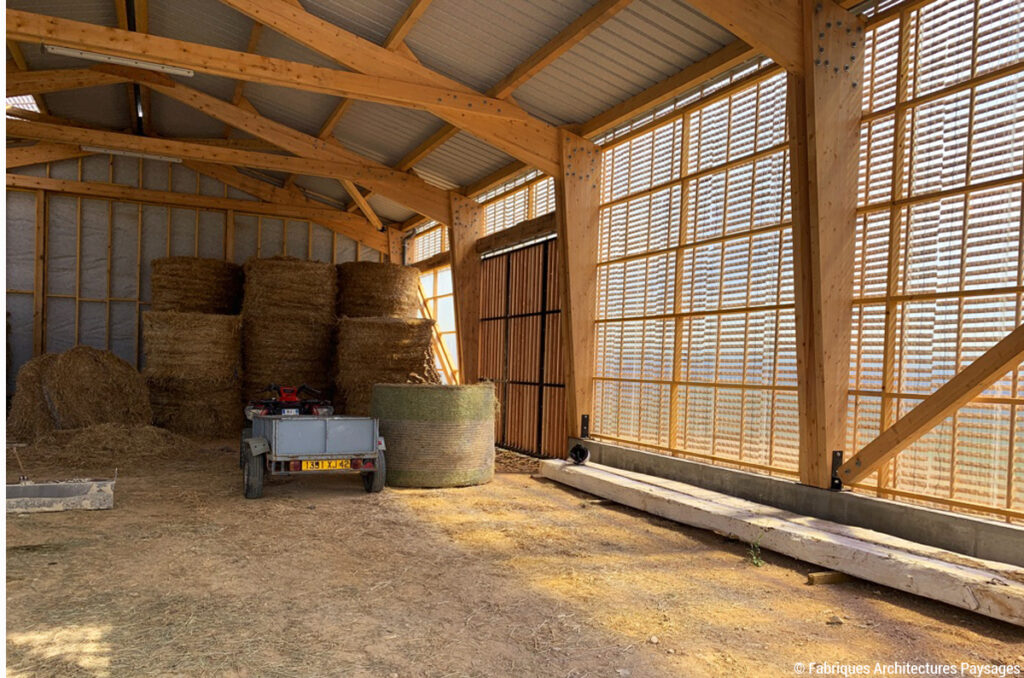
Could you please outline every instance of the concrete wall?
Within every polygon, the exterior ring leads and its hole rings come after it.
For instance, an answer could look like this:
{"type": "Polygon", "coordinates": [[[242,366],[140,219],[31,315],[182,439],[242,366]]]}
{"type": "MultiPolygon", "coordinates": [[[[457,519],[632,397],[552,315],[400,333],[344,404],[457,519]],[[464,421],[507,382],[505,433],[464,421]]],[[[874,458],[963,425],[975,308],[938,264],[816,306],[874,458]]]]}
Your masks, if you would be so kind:
{"type": "Polygon", "coordinates": [[[570,446],[580,442],[590,450],[592,462],[682,482],[796,513],[869,529],[963,554],[1024,567],[1024,527],[895,502],[845,491],[837,492],[802,485],[791,481],[618,446],[591,440],[570,439],[570,446]]]}

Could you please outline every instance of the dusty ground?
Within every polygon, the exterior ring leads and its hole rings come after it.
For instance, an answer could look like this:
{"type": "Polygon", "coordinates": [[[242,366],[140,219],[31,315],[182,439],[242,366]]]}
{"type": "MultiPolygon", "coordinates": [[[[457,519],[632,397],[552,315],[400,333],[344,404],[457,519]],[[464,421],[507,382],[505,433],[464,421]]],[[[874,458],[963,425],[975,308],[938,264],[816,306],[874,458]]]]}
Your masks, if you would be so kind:
{"type": "MultiPolygon", "coordinates": [[[[155,459],[121,466],[114,510],[7,517],[7,669],[10,676],[146,675],[219,676],[644,676],[792,676],[796,661],[1024,663],[1024,631],[953,608],[861,582],[815,587],[804,585],[810,566],[767,552],[762,567],[752,565],[745,545],[622,508],[523,474],[528,462],[499,458],[501,467],[515,469],[483,487],[440,491],[387,490],[382,495],[365,495],[357,478],[308,478],[272,483],[260,501],[243,500],[234,444],[182,450],[180,462],[155,459]]],[[[26,469],[37,481],[60,472],[28,459],[26,469]]]]}

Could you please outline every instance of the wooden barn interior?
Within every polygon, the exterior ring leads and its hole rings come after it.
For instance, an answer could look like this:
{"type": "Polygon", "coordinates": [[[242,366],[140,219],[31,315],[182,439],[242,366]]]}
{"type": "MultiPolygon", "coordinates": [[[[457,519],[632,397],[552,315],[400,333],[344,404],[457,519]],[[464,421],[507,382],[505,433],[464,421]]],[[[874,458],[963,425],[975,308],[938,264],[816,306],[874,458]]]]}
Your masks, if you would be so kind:
{"type": "Polygon", "coordinates": [[[8,0],[6,8],[7,670],[11,676],[681,676],[922,673],[927,665],[975,676],[1024,673],[1024,1],[1000,0],[8,0]],[[269,382],[316,385],[321,417],[373,419],[375,465],[362,466],[364,486],[340,475],[305,475],[260,437],[253,396],[269,382]],[[100,480],[109,505],[40,507],[16,493],[40,484],[60,489],[100,480]],[[207,273],[236,286],[224,309],[167,302],[168,295],[207,294],[207,273]],[[473,480],[422,480],[473,458],[473,480]],[[434,406],[384,400],[437,392],[434,406]],[[484,392],[483,409],[457,398],[484,392]]]}

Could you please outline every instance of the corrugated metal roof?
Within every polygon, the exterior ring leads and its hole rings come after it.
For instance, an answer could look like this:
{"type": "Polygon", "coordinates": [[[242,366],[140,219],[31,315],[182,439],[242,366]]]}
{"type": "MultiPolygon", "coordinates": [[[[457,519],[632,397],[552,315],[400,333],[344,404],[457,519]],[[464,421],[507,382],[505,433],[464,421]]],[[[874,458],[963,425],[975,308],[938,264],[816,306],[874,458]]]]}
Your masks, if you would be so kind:
{"type": "Polygon", "coordinates": [[[164,136],[175,137],[222,137],[226,129],[225,124],[178,101],[153,92],[151,96],[151,126],[164,136]]]}
{"type": "Polygon", "coordinates": [[[442,125],[441,121],[432,115],[422,111],[393,107],[370,102],[354,101],[333,133],[349,149],[379,162],[394,165],[442,125]]]}
{"type": "Polygon", "coordinates": [[[416,165],[415,172],[429,182],[447,189],[452,189],[468,184],[513,162],[514,158],[465,132],[460,132],[416,165]]]}
{"type": "MultiPolygon", "coordinates": [[[[731,34],[691,9],[684,0],[636,0],[517,90],[514,96],[526,109],[554,124],[583,122],[733,41],[731,34]]],[[[594,0],[434,0],[406,39],[409,46],[426,66],[482,91],[490,88],[594,4],[594,0]]],[[[354,101],[333,134],[350,149],[382,163],[395,164],[444,124],[428,112],[354,101]]],[[[150,0],[150,29],[153,34],[237,50],[247,47],[253,21],[216,0],[150,0]]],[[[512,161],[511,157],[463,131],[422,160],[413,170],[433,184],[447,188],[471,183],[512,161]]],[[[334,97],[247,82],[244,93],[262,115],[310,134],[316,134],[340,99],[334,97]]],[[[313,14],[378,44],[383,42],[411,0],[301,0],[304,7],[313,14]]],[[[118,128],[130,126],[126,90],[122,85],[45,95],[53,114],[118,128]]],[[[154,94],[152,120],[156,133],[169,136],[223,136],[223,124],[173,101],[154,94]]],[[[110,26],[116,25],[115,4],[109,0],[8,0],[9,7],[110,26]]],[[[263,31],[256,50],[259,54],[333,68],[342,67],[270,29],[263,31]]],[[[231,79],[199,74],[181,81],[221,99],[229,100],[236,85],[231,79]]],[[[25,57],[32,69],[82,67],[89,62],[39,53],[38,46],[25,45],[25,57]]],[[[344,192],[335,182],[309,178],[309,187],[333,198],[344,198],[344,192]]],[[[405,208],[375,196],[384,217],[398,219],[410,215],[405,208]]]]}
{"type": "Polygon", "coordinates": [[[72,119],[85,123],[115,129],[128,129],[131,125],[127,89],[125,85],[118,84],[91,88],[56,92],[45,95],[45,101],[50,113],[55,116],[72,119]]]}
{"type": "Polygon", "coordinates": [[[634,2],[518,89],[514,95],[517,101],[533,113],[555,124],[582,123],[735,40],[733,36],[679,0],[636,0],[634,2]]]}
{"type": "Polygon", "coordinates": [[[307,11],[320,18],[377,44],[382,44],[409,4],[410,0],[303,0],[302,4],[307,11]]]}
{"type": "Polygon", "coordinates": [[[242,51],[246,48],[253,23],[251,19],[222,3],[208,0],[157,0],[148,4],[149,32],[155,35],[208,45],[222,48],[242,51]]]}
{"type": "Polygon", "coordinates": [[[424,65],[483,92],[495,84],[591,6],[593,0],[519,0],[512,2],[497,0],[470,2],[463,0],[434,0],[407,37],[406,42],[424,65]]]}

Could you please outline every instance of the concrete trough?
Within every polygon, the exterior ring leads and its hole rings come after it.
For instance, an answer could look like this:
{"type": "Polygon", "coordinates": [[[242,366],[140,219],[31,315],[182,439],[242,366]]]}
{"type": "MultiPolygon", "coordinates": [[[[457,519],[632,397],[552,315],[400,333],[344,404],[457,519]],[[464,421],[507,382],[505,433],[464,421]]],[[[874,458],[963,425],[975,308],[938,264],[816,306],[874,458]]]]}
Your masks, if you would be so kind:
{"type": "Polygon", "coordinates": [[[8,484],[6,494],[6,507],[8,513],[23,513],[52,512],[72,510],[100,510],[113,508],[115,480],[78,480],[62,482],[8,484]]]}

